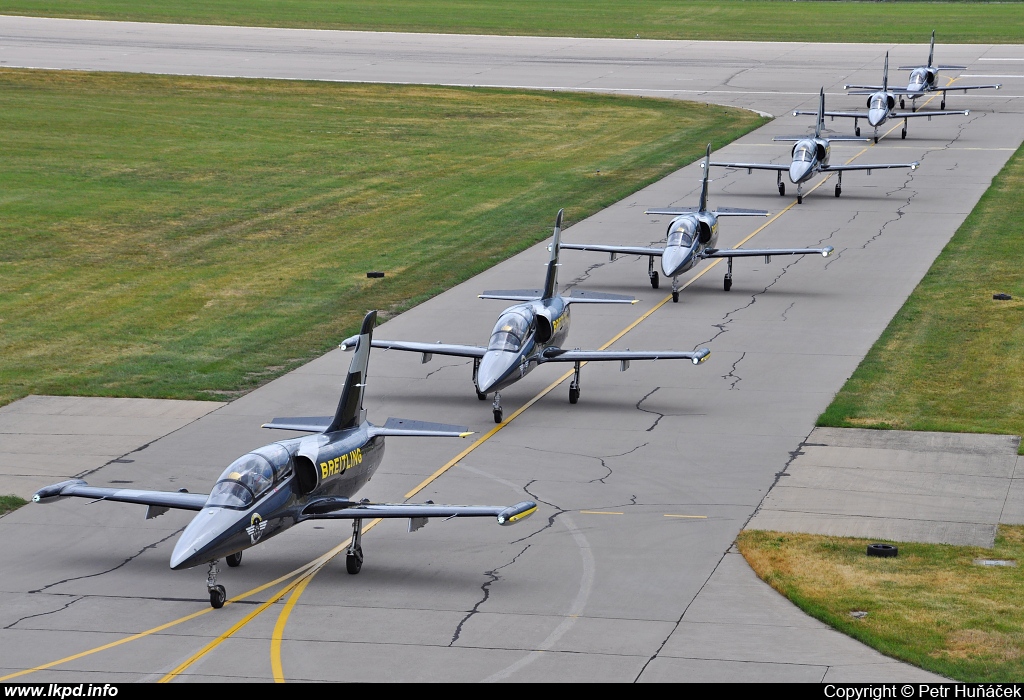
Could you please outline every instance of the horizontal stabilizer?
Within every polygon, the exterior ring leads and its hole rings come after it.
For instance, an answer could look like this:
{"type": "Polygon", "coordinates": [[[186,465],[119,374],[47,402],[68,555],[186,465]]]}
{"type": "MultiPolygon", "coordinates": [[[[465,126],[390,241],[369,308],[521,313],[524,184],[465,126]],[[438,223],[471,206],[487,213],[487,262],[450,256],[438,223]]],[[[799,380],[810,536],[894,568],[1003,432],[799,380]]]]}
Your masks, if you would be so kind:
{"type": "Polygon", "coordinates": [[[338,498],[324,498],[309,503],[302,511],[302,518],[321,519],[422,518],[439,517],[444,518],[467,517],[495,517],[500,525],[511,525],[528,517],[536,511],[537,505],[531,501],[524,501],[511,506],[483,506],[400,503],[396,504],[359,502],[338,498]]]}
{"type": "Polygon", "coordinates": [[[201,511],[209,498],[208,494],[193,494],[181,491],[173,492],[91,487],[84,480],[74,479],[44,487],[35,493],[32,500],[37,503],[47,503],[66,497],[76,497],[138,504],[151,506],[151,512],[166,508],[201,511]]]}
{"type": "Polygon", "coordinates": [[[262,428],[283,430],[312,432],[324,432],[330,425],[335,416],[315,416],[313,417],[285,417],[275,418],[271,421],[262,425],[262,428]]]}
{"type": "MultiPolygon", "coordinates": [[[[828,142],[837,141],[850,141],[867,142],[872,140],[872,137],[843,136],[835,136],[831,135],[825,136],[820,137],[828,142]]],[[[796,142],[808,139],[813,138],[813,135],[806,135],[804,136],[778,136],[773,138],[773,141],[780,142],[796,142]]]]}
{"type": "Polygon", "coordinates": [[[717,216],[768,216],[769,212],[765,210],[735,208],[723,207],[716,209],[713,213],[717,216]]]}
{"type": "Polygon", "coordinates": [[[543,289],[522,289],[520,290],[489,290],[477,295],[482,299],[494,299],[514,301],[528,301],[539,300],[543,298],[543,289]]]}
{"type": "Polygon", "coordinates": [[[389,418],[383,426],[370,425],[369,432],[370,436],[413,436],[436,437],[466,437],[474,433],[466,427],[461,426],[405,419],[389,418]]]}
{"type": "Polygon", "coordinates": [[[631,296],[583,290],[573,289],[571,296],[562,297],[566,303],[622,303],[635,304],[638,300],[631,296]]]}
{"type": "MultiPolygon", "coordinates": [[[[653,208],[645,210],[644,214],[651,215],[674,215],[672,216],[688,213],[694,213],[698,211],[698,207],[668,207],[666,208],[653,208]]],[[[711,165],[716,165],[715,163],[711,163],[711,165]]]]}

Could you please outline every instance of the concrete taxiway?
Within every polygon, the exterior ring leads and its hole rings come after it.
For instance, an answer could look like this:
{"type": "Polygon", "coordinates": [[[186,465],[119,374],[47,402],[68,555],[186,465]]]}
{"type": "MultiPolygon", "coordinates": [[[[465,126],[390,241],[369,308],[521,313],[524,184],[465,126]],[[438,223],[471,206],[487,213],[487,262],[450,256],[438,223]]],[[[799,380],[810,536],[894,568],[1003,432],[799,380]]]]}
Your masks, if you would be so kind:
{"type": "MultiPolygon", "coordinates": [[[[502,395],[507,414],[530,404],[495,432],[488,404],[475,399],[467,362],[376,351],[370,362],[369,417],[377,423],[394,416],[467,424],[478,432],[471,440],[388,439],[388,456],[363,497],[399,500],[446,465],[414,498],[456,503],[511,503],[533,497],[541,506],[537,516],[511,529],[480,522],[435,522],[410,535],[401,523],[379,524],[363,539],[367,560],[359,576],[349,576],[336,559],[261,610],[302,568],[347,537],[345,526],[305,524],[246,553],[243,565],[220,576],[233,597],[286,577],[219,611],[206,612],[205,571],[169,572],[168,553],[189,516],[175,512],[144,522],[142,507],[74,502],[28,507],[0,519],[0,549],[11,566],[0,575],[2,676],[62,660],[19,680],[260,679],[363,681],[925,680],[930,675],[883,657],[808,619],[754,578],[730,544],[805,444],[815,419],[860,360],[1024,136],[1020,85],[1006,83],[999,93],[948,98],[972,114],[912,124],[906,141],[889,136],[876,145],[834,146],[832,162],[921,160],[918,171],[849,175],[837,200],[828,181],[797,204],[777,195],[770,174],[716,173],[711,205],[769,208],[770,220],[723,220],[720,244],[767,246],[835,246],[834,257],[736,261],[732,292],[722,291],[723,264],[689,275],[678,305],[647,284],[646,260],[564,252],[561,283],[638,296],[636,307],[577,307],[570,345],[599,348],[630,327],[612,346],[636,349],[710,347],[713,356],[701,367],[666,362],[584,367],[580,404],[570,407],[557,369],[544,366],[502,395]]],[[[917,60],[921,46],[660,42],[315,32],[1,18],[0,56],[11,66],[612,90],[738,105],[778,115],[815,104],[819,85],[834,95],[843,83],[874,79],[887,49],[896,61],[917,60]]],[[[130,464],[112,463],[90,477],[95,485],[131,481],[136,487],[206,489],[232,458],[275,437],[257,426],[273,416],[323,414],[333,410],[349,356],[337,350],[149,444],[130,464]]],[[[483,343],[502,304],[476,299],[478,291],[539,285],[546,253],[542,244],[380,326],[378,337],[483,343]]],[[[661,240],[667,218],[643,216],[644,207],[695,204],[700,170],[694,164],[565,230],[567,242],[646,243],[661,240]]],[[[807,118],[783,117],[718,152],[724,160],[786,159],[789,151],[770,137],[805,131],[807,118]]],[[[947,46],[942,59],[975,67],[981,59],[1024,57],[1022,46],[947,46]]],[[[835,96],[829,107],[857,107],[860,99],[835,96]]]]}

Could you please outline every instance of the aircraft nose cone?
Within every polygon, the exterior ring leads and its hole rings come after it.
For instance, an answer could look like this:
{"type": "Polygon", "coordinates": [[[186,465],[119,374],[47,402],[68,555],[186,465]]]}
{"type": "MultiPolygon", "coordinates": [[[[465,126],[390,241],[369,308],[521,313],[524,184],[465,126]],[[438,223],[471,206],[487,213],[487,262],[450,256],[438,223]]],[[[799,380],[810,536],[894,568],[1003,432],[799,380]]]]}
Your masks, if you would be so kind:
{"type": "MultiPolygon", "coordinates": [[[[200,512],[185,529],[175,545],[170,561],[170,569],[175,570],[188,568],[205,563],[210,560],[208,554],[213,548],[214,541],[224,532],[225,512],[218,509],[207,508],[200,512]]],[[[229,517],[232,522],[238,517],[229,517]]]]}
{"type": "Polygon", "coordinates": [[[690,249],[679,246],[669,246],[665,250],[662,256],[662,266],[663,274],[668,277],[674,276],[683,270],[693,254],[690,249]]]}
{"type": "Polygon", "coordinates": [[[868,120],[870,125],[874,127],[880,125],[886,119],[886,110],[882,109],[869,109],[868,114],[868,120]]]}
{"type": "Polygon", "coordinates": [[[477,387],[478,391],[485,394],[493,391],[503,378],[517,357],[517,353],[498,351],[488,351],[481,360],[477,375],[477,387]]]}
{"type": "Polygon", "coordinates": [[[792,183],[796,184],[802,182],[809,176],[811,169],[811,163],[802,161],[792,163],[789,172],[789,177],[792,183]]]}

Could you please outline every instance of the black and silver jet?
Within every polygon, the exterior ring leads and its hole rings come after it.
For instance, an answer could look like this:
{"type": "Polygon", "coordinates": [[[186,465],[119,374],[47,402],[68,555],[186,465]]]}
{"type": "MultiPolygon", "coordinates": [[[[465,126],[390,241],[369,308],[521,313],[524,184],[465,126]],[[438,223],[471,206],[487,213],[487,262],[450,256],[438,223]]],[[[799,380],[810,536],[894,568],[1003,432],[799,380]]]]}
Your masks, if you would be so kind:
{"type": "Polygon", "coordinates": [[[848,171],[866,171],[869,176],[872,170],[879,169],[909,168],[913,170],[919,166],[920,162],[904,163],[841,165],[830,165],[830,141],[869,141],[870,139],[858,136],[822,136],[824,125],[824,117],[827,113],[824,106],[824,92],[821,88],[814,135],[798,136],[775,136],[772,141],[787,142],[795,142],[791,152],[791,163],[787,165],[767,163],[737,163],[711,162],[712,167],[746,168],[749,174],[753,169],[777,171],[777,184],[780,196],[785,196],[785,185],[782,179],[782,173],[788,171],[790,181],[797,186],[797,202],[802,203],[802,185],[820,173],[837,172],[838,181],[835,187],[835,196],[839,197],[842,190],[842,174],[848,171]]]}
{"type": "MultiPolygon", "coordinates": [[[[876,88],[870,85],[866,91],[851,94],[869,94],[866,102],[867,112],[825,112],[825,116],[854,119],[855,135],[860,136],[859,120],[865,119],[874,130],[873,139],[876,144],[879,139],[878,128],[889,120],[904,120],[901,136],[902,140],[906,138],[909,117],[926,117],[930,121],[933,116],[969,115],[969,110],[952,111],[936,110],[917,112],[900,112],[895,109],[894,89],[888,87],[888,53],[886,53],[882,85],[876,88]]],[[[793,112],[794,116],[815,113],[807,110],[798,110],[793,112]]],[[[848,84],[844,89],[858,87],[848,84]]]]}
{"type": "Polygon", "coordinates": [[[724,291],[731,290],[733,257],[765,257],[767,263],[774,255],[792,255],[819,254],[826,257],[833,251],[833,247],[817,248],[756,249],[716,249],[718,234],[718,218],[722,216],[767,216],[768,211],[728,208],[722,208],[711,212],[707,208],[709,165],[727,165],[731,167],[762,167],[756,164],[718,164],[710,162],[711,147],[709,143],[703,165],[704,173],[699,207],[649,209],[645,213],[651,215],[674,215],[668,226],[666,246],[660,247],[603,245],[599,244],[563,244],[561,248],[609,253],[613,261],[617,255],[636,255],[649,257],[648,275],[653,288],[659,288],[659,274],[654,269],[654,257],[660,257],[663,275],[672,278],[672,296],[674,303],[679,301],[678,276],[690,270],[703,260],[711,258],[726,258],[728,267],[724,280],[724,291]]]}
{"type": "MultiPolygon", "coordinates": [[[[479,295],[482,299],[500,299],[520,302],[502,311],[493,329],[488,346],[459,345],[373,339],[372,347],[422,353],[422,362],[428,362],[434,354],[473,359],[473,378],[478,399],[486,400],[488,393],[495,392],[492,407],[494,422],[501,423],[503,416],[499,391],[522,379],[537,366],[551,362],[574,363],[575,371],[569,389],[569,402],[576,405],[580,395],[580,375],[581,363],[593,361],[619,361],[621,371],[626,371],[631,360],[687,359],[696,365],[706,360],[711,352],[706,348],[692,351],[635,351],[601,350],[591,351],[561,349],[568,333],[570,322],[570,305],[580,303],[632,304],[637,300],[629,296],[574,290],[569,297],[557,294],[557,274],[563,209],[557,213],[544,289],[536,289],[487,291],[479,295]]],[[[355,338],[343,342],[341,348],[351,349],[355,338]]]]}
{"type": "Polygon", "coordinates": [[[495,517],[500,525],[511,525],[533,514],[537,505],[527,500],[512,506],[473,506],[355,501],[350,498],[369,481],[382,460],[385,436],[421,436],[464,437],[470,434],[464,427],[389,418],[383,427],[368,423],[362,407],[372,333],[377,313],[372,311],[364,319],[336,414],[322,417],[276,418],[262,427],[314,434],[273,442],[236,459],[222,474],[209,494],[90,487],[83,479],[68,480],[41,489],[32,497],[35,503],[48,503],[69,496],[148,505],[146,519],[159,516],[171,508],[198,511],[175,545],[169,565],[176,570],[209,563],[207,586],[212,607],[221,608],[226,600],[226,588],[216,583],[218,559],[225,558],[231,568],[240,565],[243,551],[303,521],[319,519],[352,520],[353,532],[345,564],[349,574],[359,574],[363,560],[361,544],[362,520],[380,518],[410,518],[409,531],[420,529],[430,517],[495,517]]]}
{"type": "MultiPolygon", "coordinates": [[[[929,93],[942,92],[940,109],[946,109],[946,92],[956,90],[963,90],[966,95],[966,90],[991,89],[1000,89],[1002,84],[974,85],[947,85],[943,87],[937,85],[939,70],[966,70],[967,66],[953,65],[934,65],[935,30],[932,30],[927,66],[902,66],[897,69],[911,71],[908,84],[905,88],[894,87],[888,89],[894,94],[899,96],[900,107],[905,108],[905,99],[909,97],[912,102],[911,110],[916,112],[916,100],[929,93]]],[[[850,94],[867,94],[874,91],[883,90],[885,86],[855,85],[844,85],[844,89],[851,90],[850,94]]]]}

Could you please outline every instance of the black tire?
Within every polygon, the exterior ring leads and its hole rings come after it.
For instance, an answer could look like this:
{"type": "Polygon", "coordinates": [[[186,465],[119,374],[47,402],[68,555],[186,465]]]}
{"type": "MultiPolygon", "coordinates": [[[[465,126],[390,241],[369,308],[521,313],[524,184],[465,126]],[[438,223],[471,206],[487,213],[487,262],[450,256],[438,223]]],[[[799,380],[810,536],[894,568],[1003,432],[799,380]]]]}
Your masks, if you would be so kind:
{"type": "Polygon", "coordinates": [[[487,395],[478,391],[476,393],[477,398],[481,401],[485,401],[487,399],[487,395]]]}
{"type": "Polygon", "coordinates": [[[802,195],[798,195],[797,198],[797,202],[798,204],[802,204],[803,199],[802,195]]]}
{"type": "Polygon", "coordinates": [[[839,198],[841,194],[841,188],[838,184],[835,189],[835,198],[839,198]]]}
{"type": "Polygon", "coordinates": [[[362,563],[362,555],[361,548],[357,548],[357,554],[352,554],[350,553],[346,555],[346,571],[351,575],[355,575],[360,572],[362,563]]]}
{"type": "Polygon", "coordinates": [[[861,133],[860,127],[859,126],[855,128],[855,136],[860,137],[861,133]]]}
{"type": "Polygon", "coordinates": [[[900,108],[903,109],[905,108],[905,102],[904,98],[900,98],[900,108]]]}
{"type": "Polygon", "coordinates": [[[659,273],[655,271],[651,273],[650,279],[651,285],[653,289],[658,289],[660,281],[659,278],[659,273]]]}
{"type": "Polygon", "coordinates": [[[866,554],[873,557],[888,558],[896,557],[898,554],[898,549],[896,546],[888,544],[877,543],[868,545],[866,550],[866,554]]]}
{"type": "Polygon", "coordinates": [[[785,184],[781,182],[780,182],[778,187],[780,196],[784,196],[785,194],[785,184]]]}
{"type": "Polygon", "coordinates": [[[728,276],[725,276],[723,285],[726,292],[730,291],[732,286],[732,278],[728,276]]]}
{"type": "Polygon", "coordinates": [[[242,560],[242,556],[243,552],[239,550],[239,552],[226,556],[226,561],[229,567],[234,568],[240,566],[242,560]]]}
{"type": "Polygon", "coordinates": [[[674,303],[677,303],[679,299],[679,292],[677,291],[673,291],[672,294],[672,299],[674,303]]]}
{"type": "Polygon", "coordinates": [[[222,608],[226,601],[226,589],[221,585],[215,585],[210,591],[210,604],[214,609],[218,609],[222,608]]]}
{"type": "Polygon", "coordinates": [[[570,387],[569,392],[569,400],[570,404],[577,404],[579,399],[580,393],[579,388],[574,387],[570,387]]]}
{"type": "Polygon", "coordinates": [[[874,136],[874,143],[877,144],[879,139],[879,137],[878,136],[874,136]]]}
{"type": "Polygon", "coordinates": [[[906,139],[907,131],[906,129],[903,129],[901,133],[901,139],[906,139]]]}
{"type": "Polygon", "coordinates": [[[945,100],[943,99],[940,104],[940,110],[945,110],[946,106],[945,100]]]}
{"type": "Polygon", "coordinates": [[[493,409],[493,416],[495,424],[501,424],[503,417],[503,413],[502,409],[493,409]]]}

